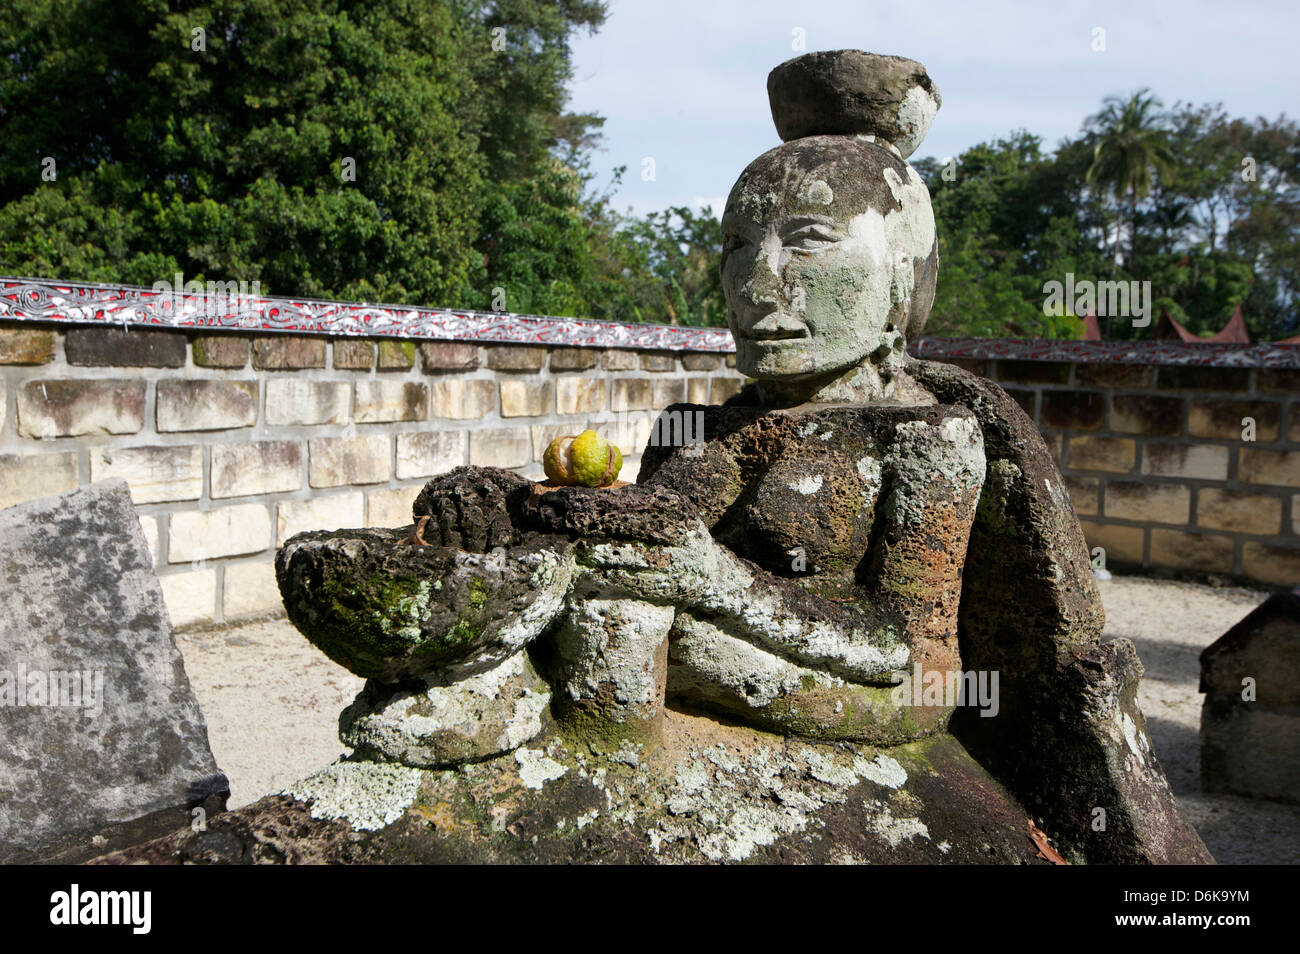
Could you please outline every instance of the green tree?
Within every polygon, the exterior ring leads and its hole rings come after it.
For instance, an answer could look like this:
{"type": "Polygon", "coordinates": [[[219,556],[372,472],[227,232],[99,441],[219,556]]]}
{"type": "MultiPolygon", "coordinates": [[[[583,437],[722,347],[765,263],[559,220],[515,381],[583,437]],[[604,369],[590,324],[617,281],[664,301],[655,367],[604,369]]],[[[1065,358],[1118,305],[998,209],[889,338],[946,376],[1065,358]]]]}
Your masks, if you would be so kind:
{"type": "Polygon", "coordinates": [[[1093,139],[1093,160],[1086,174],[1086,181],[1092,187],[1112,190],[1117,206],[1115,249],[1118,254],[1123,232],[1123,202],[1127,196],[1129,209],[1130,250],[1123,263],[1131,273],[1134,269],[1134,254],[1137,243],[1137,205],[1151,190],[1156,176],[1168,171],[1174,160],[1167,143],[1166,117],[1160,111],[1162,102],[1148,90],[1144,89],[1134,93],[1127,99],[1112,96],[1105,99],[1102,111],[1086,120],[1093,139]]]}
{"type": "MultiPolygon", "coordinates": [[[[563,115],[571,31],[603,21],[601,3],[528,0],[218,0],[202,3],[156,0],[4,0],[0,49],[0,266],[8,272],[150,284],[181,269],[188,277],[260,280],[265,292],[456,306],[485,297],[486,263],[482,246],[499,238],[482,221],[503,222],[500,205],[486,206],[502,193],[534,210],[540,194],[559,204],[540,219],[574,217],[578,197],[544,180],[536,191],[526,184],[550,174],[553,148],[564,141],[581,145],[595,119],[563,115]],[[45,156],[56,162],[55,181],[40,178],[45,156]],[[498,26],[505,45],[493,51],[498,26]]],[[[557,281],[553,268],[540,270],[546,282],[557,281]]],[[[536,251],[519,244],[524,259],[536,251]]]]}

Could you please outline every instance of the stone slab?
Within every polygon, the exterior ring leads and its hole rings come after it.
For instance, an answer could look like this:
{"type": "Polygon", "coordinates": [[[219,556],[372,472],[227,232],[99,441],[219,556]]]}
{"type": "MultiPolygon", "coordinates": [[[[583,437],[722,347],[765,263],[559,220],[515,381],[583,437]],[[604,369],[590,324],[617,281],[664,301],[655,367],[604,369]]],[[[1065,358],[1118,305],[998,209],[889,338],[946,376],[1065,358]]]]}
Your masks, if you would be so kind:
{"type": "Polygon", "coordinates": [[[203,807],[208,817],[223,810],[230,786],[212,756],[204,719],[175,643],[158,578],[125,481],[118,479],[0,510],[0,557],[6,582],[0,590],[0,862],[78,861],[189,826],[194,807],[203,807]],[[55,693],[59,705],[47,705],[55,693]]]}

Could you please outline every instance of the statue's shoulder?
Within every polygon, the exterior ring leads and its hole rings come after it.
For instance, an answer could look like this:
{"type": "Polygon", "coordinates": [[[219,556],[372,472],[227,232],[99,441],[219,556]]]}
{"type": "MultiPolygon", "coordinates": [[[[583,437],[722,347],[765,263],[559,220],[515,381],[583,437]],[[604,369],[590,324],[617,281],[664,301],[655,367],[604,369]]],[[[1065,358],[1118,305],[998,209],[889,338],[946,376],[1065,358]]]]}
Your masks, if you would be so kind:
{"type": "Polygon", "coordinates": [[[1016,613],[1039,620],[1042,635],[1072,644],[1099,637],[1105,617],[1092,570],[1088,547],[1059,470],[1036,425],[1016,401],[996,383],[957,366],[939,362],[918,360],[909,365],[908,372],[942,403],[967,407],[976,417],[984,439],[987,473],[979,513],[968,551],[966,581],[986,628],[967,615],[965,623],[991,631],[1013,624],[1016,613]],[[1008,581],[1016,581],[1013,593],[1008,587],[1008,581]]]}
{"type": "Polygon", "coordinates": [[[986,452],[991,461],[994,456],[1043,457],[1055,468],[1045,443],[1032,420],[1015,400],[995,382],[958,366],[938,361],[918,360],[908,365],[909,375],[928,390],[939,403],[964,406],[974,414],[984,433],[986,452]]]}

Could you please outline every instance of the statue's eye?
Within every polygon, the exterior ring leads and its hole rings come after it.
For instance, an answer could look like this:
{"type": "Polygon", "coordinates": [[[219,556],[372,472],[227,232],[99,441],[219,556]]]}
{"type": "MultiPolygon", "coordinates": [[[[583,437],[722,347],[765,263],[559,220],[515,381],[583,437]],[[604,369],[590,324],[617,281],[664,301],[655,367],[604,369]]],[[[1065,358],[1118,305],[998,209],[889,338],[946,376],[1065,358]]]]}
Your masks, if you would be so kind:
{"type": "Polygon", "coordinates": [[[725,237],[724,239],[722,251],[724,255],[736,251],[743,247],[746,243],[745,239],[741,236],[732,234],[725,237]]]}
{"type": "Polygon", "coordinates": [[[828,227],[816,224],[812,224],[797,229],[787,234],[783,244],[788,248],[798,251],[812,251],[827,247],[836,243],[838,239],[828,227]]]}

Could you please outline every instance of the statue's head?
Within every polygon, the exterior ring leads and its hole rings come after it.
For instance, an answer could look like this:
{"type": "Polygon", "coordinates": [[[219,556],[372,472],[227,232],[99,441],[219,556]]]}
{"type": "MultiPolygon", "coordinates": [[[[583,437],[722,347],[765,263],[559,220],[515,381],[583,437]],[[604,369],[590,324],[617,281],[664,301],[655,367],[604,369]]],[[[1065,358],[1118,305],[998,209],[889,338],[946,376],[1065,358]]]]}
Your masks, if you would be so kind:
{"type": "Polygon", "coordinates": [[[788,141],[751,162],[730,192],[722,221],[724,247],[721,274],[740,371],[761,380],[813,378],[852,368],[869,356],[895,353],[921,328],[932,304],[937,270],[937,242],[928,191],[896,143],[915,149],[938,107],[938,95],[919,63],[841,50],[799,57],[775,69],[769,79],[769,92],[778,129],[788,141]]]}

